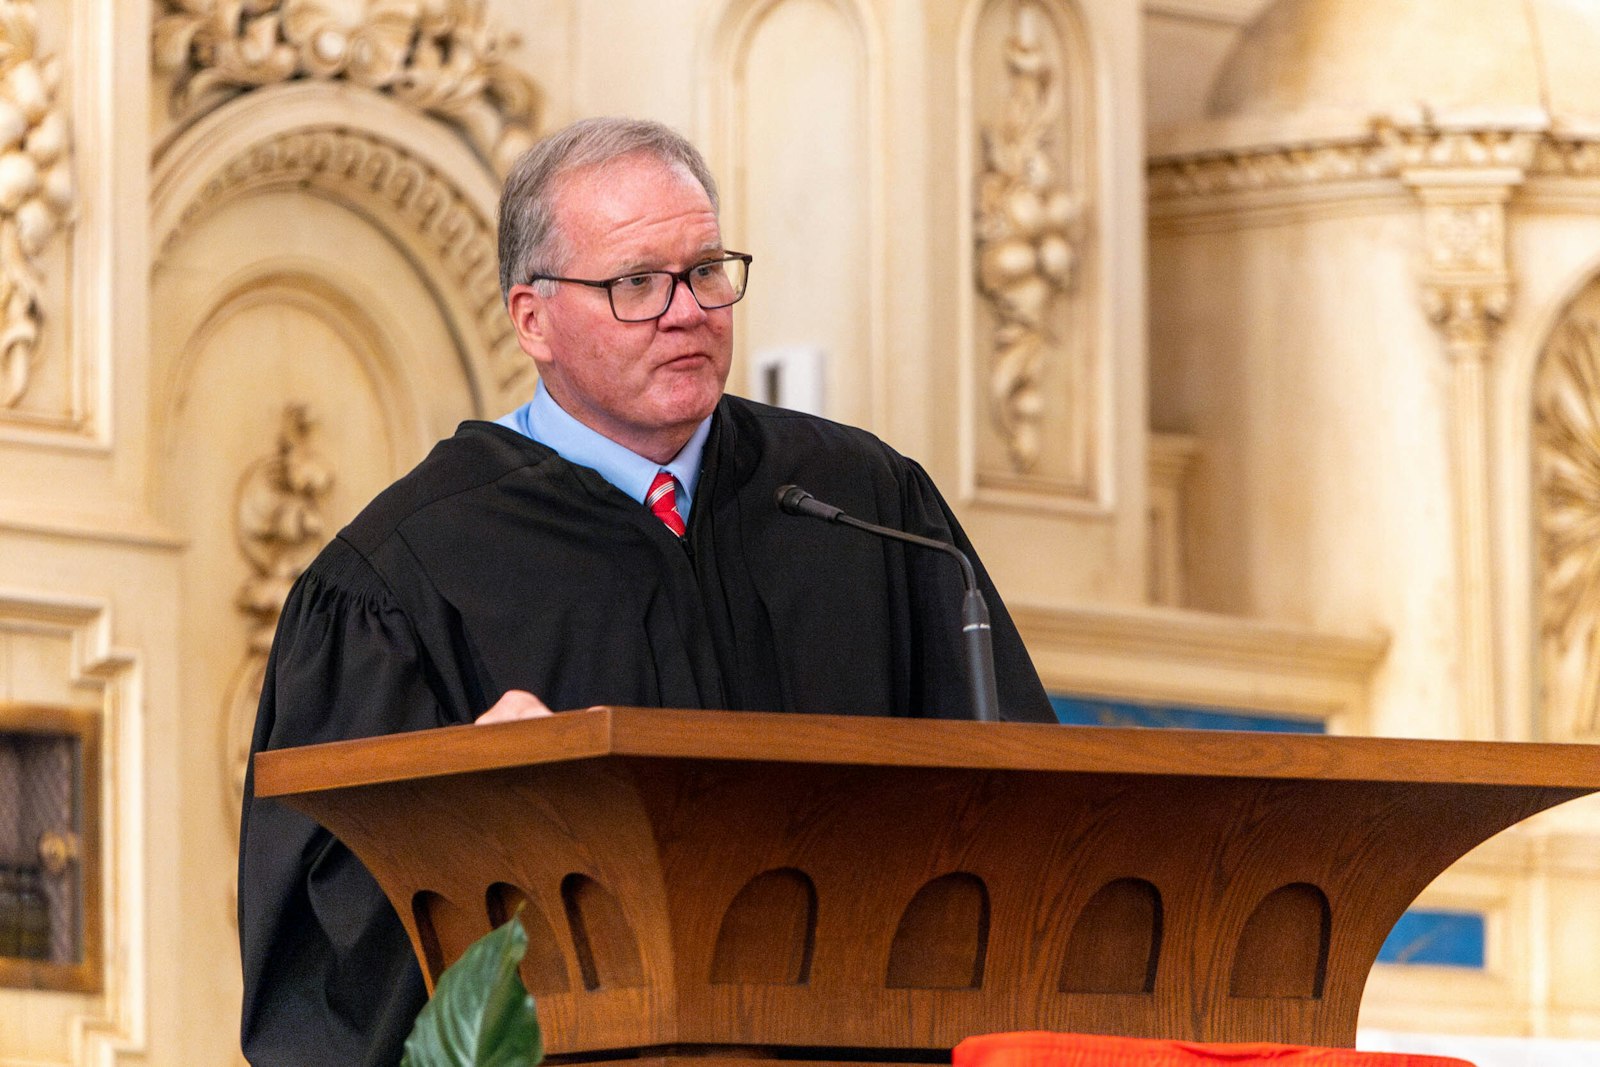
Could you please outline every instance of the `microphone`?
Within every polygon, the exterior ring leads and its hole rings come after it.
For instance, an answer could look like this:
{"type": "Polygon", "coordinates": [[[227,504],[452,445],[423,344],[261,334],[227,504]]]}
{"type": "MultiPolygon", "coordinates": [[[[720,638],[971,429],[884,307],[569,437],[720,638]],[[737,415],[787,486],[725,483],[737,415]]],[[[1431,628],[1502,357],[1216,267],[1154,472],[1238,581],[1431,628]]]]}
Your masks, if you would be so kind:
{"type": "Polygon", "coordinates": [[[777,507],[786,514],[813,518],[850,527],[879,536],[939,551],[955,558],[961,567],[965,589],[961,615],[970,687],[975,716],[978,721],[999,722],[997,689],[993,658],[990,616],[971,563],[966,554],[951,544],[857,519],[845,513],[842,509],[819,500],[802,488],[790,484],[778,487],[775,496],[777,507]]]}

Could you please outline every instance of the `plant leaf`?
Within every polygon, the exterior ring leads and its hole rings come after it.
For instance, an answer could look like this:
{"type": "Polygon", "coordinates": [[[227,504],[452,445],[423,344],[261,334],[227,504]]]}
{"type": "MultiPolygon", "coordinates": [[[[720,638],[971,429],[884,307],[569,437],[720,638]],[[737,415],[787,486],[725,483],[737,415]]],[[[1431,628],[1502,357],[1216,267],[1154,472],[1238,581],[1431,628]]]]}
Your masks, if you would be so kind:
{"type": "Polygon", "coordinates": [[[515,917],[474,943],[439,978],[432,998],[423,1008],[406,1043],[401,1067],[533,1067],[543,1059],[544,1049],[534,1001],[522,982],[517,968],[527,948],[527,936],[519,919],[515,917]]]}

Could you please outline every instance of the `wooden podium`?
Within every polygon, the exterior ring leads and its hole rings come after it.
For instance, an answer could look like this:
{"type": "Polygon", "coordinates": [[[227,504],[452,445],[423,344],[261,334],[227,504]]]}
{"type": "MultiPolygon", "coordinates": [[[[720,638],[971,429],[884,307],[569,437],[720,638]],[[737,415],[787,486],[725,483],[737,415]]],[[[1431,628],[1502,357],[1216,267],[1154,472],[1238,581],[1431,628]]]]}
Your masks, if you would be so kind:
{"type": "Polygon", "coordinates": [[[256,758],[256,794],[280,798],[326,825],[372,869],[404,921],[429,979],[519,905],[532,943],[524,966],[554,1063],[729,1056],[752,1060],[938,1062],[966,1035],[1045,1028],[1198,1040],[1353,1045],[1360,995],[1381,943],[1409,903],[1447,865],[1495,832],[1545,808],[1600,788],[1600,748],[615,708],[491,726],[469,726],[264,753],[256,758]]]}

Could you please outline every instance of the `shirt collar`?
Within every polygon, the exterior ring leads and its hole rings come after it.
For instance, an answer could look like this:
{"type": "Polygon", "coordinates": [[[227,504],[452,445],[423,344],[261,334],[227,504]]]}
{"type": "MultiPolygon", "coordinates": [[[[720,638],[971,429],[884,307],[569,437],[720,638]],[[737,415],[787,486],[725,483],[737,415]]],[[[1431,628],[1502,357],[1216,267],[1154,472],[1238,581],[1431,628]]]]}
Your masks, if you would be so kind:
{"type": "Polygon", "coordinates": [[[676,478],[680,487],[677,497],[678,511],[687,523],[698,480],[704,448],[710,432],[711,417],[702,420],[688,441],[673,459],[662,465],[639,455],[578,421],[556,403],[540,380],[531,401],[496,421],[550,448],[567,461],[594,470],[623,493],[642,504],[658,471],[664,469],[676,478]]]}

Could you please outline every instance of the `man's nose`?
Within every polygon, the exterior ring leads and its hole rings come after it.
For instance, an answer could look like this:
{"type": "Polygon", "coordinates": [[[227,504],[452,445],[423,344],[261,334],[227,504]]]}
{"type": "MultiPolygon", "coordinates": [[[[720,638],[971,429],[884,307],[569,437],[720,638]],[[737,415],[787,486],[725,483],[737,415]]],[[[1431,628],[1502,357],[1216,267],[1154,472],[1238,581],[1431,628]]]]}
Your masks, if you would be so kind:
{"type": "Polygon", "coordinates": [[[686,279],[674,278],[674,287],[666,310],[660,318],[663,323],[669,325],[693,325],[706,318],[706,313],[696,299],[686,279]]]}

